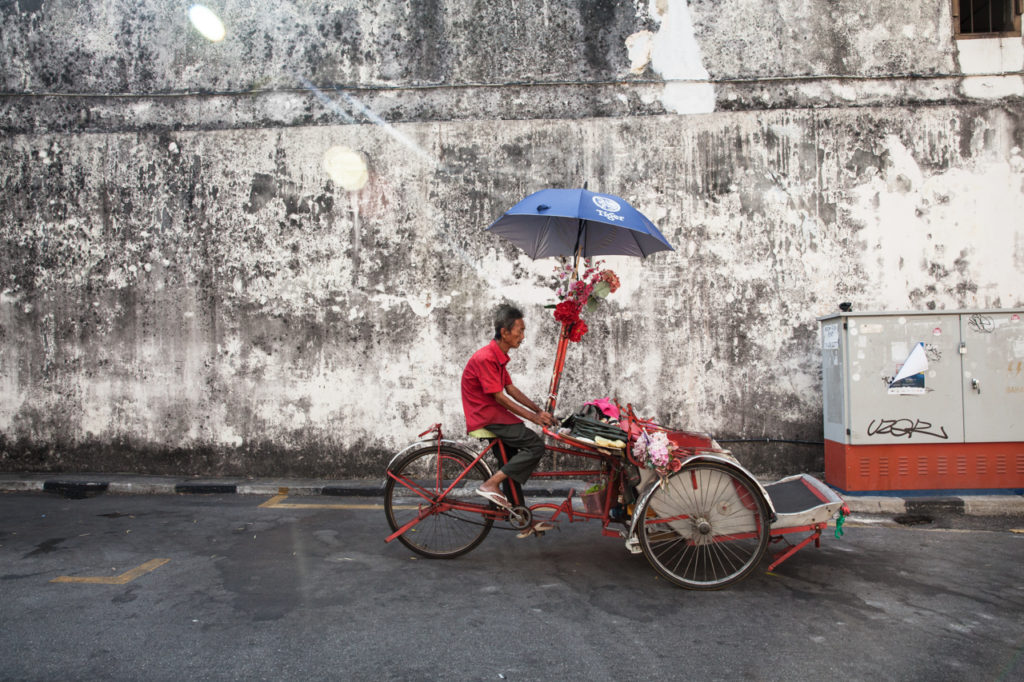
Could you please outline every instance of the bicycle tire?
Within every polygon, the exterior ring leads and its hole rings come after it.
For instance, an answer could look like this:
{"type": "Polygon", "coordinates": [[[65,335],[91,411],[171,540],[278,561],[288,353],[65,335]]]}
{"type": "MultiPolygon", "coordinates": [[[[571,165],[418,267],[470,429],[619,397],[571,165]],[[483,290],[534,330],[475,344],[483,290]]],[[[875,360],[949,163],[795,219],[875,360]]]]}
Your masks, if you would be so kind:
{"type": "MultiPolygon", "coordinates": [[[[397,538],[415,553],[429,558],[450,559],[463,555],[481,543],[493,526],[493,519],[474,512],[450,510],[431,514],[397,538]]],[[[396,475],[417,481],[421,486],[437,495],[474,462],[470,455],[450,447],[430,445],[409,453],[400,459],[391,469],[396,475]],[[440,460],[440,476],[437,474],[440,460]]],[[[391,531],[396,531],[417,516],[428,502],[392,477],[388,476],[384,496],[385,511],[391,531]]],[[[475,502],[484,502],[475,496],[476,487],[488,478],[487,469],[478,462],[449,495],[458,497],[465,496],[475,502]]]]}
{"type": "Polygon", "coordinates": [[[738,582],[754,571],[765,553],[770,537],[770,520],[767,505],[756,484],[749,477],[725,464],[704,461],[688,464],[657,487],[635,511],[643,521],[638,528],[641,549],[651,565],[661,576],[684,588],[698,590],[716,590],[738,582]]]}

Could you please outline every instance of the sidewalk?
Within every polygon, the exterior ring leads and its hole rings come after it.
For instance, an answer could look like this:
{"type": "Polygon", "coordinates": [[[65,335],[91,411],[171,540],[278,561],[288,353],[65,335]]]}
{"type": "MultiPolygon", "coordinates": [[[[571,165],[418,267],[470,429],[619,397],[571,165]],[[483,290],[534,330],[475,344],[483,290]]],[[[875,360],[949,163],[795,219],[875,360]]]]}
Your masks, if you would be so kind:
{"type": "MultiPolygon", "coordinates": [[[[379,497],[383,495],[384,480],[257,479],[239,478],[199,478],[118,474],[0,474],[0,492],[33,491],[46,491],[72,498],[80,498],[104,493],[119,494],[213,494],[276,495],[283,487],[292,496],[379,497]]],[[[1024,495],[961,495],[918,497],[841,495],[853,513],[888,515],[965,516],[1024,516],[1024,495]]],[[[578,496],[585,484],[571,481],[528,483],[524,489],[533,497],[563,497],[574,487],[578,496]]]]}

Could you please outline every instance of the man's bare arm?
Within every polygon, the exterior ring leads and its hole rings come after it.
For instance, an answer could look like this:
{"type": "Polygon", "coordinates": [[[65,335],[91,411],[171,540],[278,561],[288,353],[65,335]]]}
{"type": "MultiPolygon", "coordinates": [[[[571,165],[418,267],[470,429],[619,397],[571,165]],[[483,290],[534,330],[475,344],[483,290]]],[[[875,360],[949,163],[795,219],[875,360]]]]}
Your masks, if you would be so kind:
{"type": "Polygon", "coordinates": [[[532,400],[512,384],[508,384],[505,388],[506,393],[513,399],[536,413],[541,412],[541,408],[535,404],[532,400]]]}
{"type": "Polygon", "coordinates": [[[552,415],[540,409],[537,405],[514,386],[510,384],[506,387],[506,392],[501,392],[493,394],[497,402],[511,412],[525,419],[542,426],[551,426],[554,422],[552,415]]]}

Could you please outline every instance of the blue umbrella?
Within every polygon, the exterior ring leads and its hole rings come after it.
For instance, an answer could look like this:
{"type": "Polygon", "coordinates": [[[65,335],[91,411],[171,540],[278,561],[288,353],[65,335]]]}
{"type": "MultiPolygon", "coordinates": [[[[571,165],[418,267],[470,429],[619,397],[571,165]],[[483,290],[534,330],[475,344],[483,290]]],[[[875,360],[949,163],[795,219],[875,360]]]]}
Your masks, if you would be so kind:
{"type": "Polygon", "coordinates": [[[615,255],[646,256],[659,251],[674,250],[652,222],[620,197],[592,192],[585,189],[545,189],[530,195],[511,208],[486,229],[507,239],[527,253],[531,258],[615,255]]]}

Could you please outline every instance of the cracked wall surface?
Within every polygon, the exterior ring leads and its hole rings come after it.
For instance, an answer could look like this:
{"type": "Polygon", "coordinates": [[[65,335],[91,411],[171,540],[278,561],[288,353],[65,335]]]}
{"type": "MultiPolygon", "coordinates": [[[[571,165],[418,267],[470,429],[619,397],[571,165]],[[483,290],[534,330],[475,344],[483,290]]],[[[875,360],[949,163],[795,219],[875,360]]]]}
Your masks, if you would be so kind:
{"type": "MultiPolygon", "coordinates": [[[[380,476],[389,455],[438,420],[455,436],[463,429],[457,382],[465,359],[489,338],[489,312],[504,299],[526,309],[527,340],[510,365],[516,384],[539,399],[547,387],[558,328],[543,304],[553,302],[553,261],[533,261],[482,229],[529,192],[546,187],[588,186],[626,198],[656,223],[677,251],[639,260],[608,259],[624,286],[587,319],[591,332],[571,350],[560,396],[563,406],[610,394],[669,424],[710,431],[724,439],[821,440],[821,384],[817,318],[849,300],[860,311],[1024,306],[1024,118],[1014,44],[997,41],[1002,60],[962,54],[948,32],[948,6],[894,7],[887,3],[537,2],[511,4],[458,2],[221,3],[226,40],[209,44],[167,3],[10,3],[0,10],[0,241],[0,469],[253,475],[380,476]],[[365,185],[349,192],[329,173],[324,154],[343,147],[366,161],[365,185]]],[[[821,469],[818,448],[738,447],[745,462],[762,475],[821,469]]]]}

